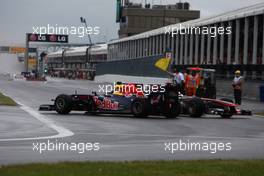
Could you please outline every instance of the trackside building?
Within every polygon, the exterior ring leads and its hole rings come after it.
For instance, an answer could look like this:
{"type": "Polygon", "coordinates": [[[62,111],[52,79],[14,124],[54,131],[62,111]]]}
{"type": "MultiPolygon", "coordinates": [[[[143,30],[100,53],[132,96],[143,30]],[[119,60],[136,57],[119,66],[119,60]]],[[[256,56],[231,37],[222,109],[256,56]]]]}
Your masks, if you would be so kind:
{"type": "Polygon", "coordinates": [[[132,36],[112,41],[108,44],[108,50],[107,61],[97,65],[97,75],[108,74],[116,74],[140,76],[165,76],[163,73],[154,68],[154,64],[157,59],[161,58],[166,50],[171,50],[173,58],[173,65],[180,68],[192,66],[200,66],[208,68],[213,68],[217,70],[217,75],[222,78],[233,76],[233,71],[240,68],[246,78],[264,80],[264,3],[257,4],[211,17],[197,19],[160,28],[132,36]],[[222,31],[216,33],[219,28],[222,31]],[[204,32],[204,28],[209,30],[204,32]]]}

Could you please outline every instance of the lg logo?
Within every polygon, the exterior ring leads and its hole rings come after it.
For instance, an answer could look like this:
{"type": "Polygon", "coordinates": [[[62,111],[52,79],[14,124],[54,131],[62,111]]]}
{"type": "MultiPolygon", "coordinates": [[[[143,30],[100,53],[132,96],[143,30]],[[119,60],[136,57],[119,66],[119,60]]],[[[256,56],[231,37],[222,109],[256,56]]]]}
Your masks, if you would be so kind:
{"type": "Polygon", "coordinates": [[[58,37],[57,41],[60,42],[66,42],[67,40],[65,36],[58,36],[58,37]]]}
{"type": "Polygon", "coordinates": [[[30,34],[29,40],[32,41],[46,41],[46,36],[42,36],[34,34],[32,34],[31,36],[30,34]]]}
{"type": "Polygon", "coordinates": [[[60,36],[53,35],[49,36],[49,41],[52,42],[66,42],[67,41],[65,36],[60,36]]]}

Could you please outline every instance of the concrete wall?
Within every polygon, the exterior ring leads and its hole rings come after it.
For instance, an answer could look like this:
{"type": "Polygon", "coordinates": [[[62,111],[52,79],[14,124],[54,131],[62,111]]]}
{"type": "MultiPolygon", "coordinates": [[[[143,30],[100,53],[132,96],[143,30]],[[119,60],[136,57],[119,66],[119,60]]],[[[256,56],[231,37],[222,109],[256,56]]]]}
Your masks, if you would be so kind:
{"type": "MultiPolygon", "coordinates": [[[[246,79],[243,89],[243,98],[247,99],[248,100],[255,100],[259,101],[259,89],[260,85],[264,85],[264,81],[247,81],[246,79]]],[[[232,97],[233,97],[233,91],[232,84],[232,80],[218,80],[217,83],[217,91],[219,96],[232,97]]],[[[263,105],[263,109],[264,111],[264,107],[263,105]]]]}
{"type": "Polygon", "coordinates": [[[151,57],[138,59],[134,59],[118,61],[109,62],[101,63],[96,66],[96,75],[112,74],[117,75],[128,75],[133,76],[152,77],[165,77],[168,75],[167,74],[158,69],[154,67],[155,63],[158,59],[162,58],[162,56],[153,56],[151,57]]]}

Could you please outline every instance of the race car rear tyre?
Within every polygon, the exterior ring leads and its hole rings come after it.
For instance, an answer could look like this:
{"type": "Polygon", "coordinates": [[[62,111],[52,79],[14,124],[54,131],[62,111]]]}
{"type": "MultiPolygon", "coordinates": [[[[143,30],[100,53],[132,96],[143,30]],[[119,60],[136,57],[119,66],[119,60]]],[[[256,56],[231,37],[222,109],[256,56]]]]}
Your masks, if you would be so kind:
{"type": "Polygon", "coordinates": [[[93,99],[89,99],[88,102],[88,109],[87,113],[91,113],[92,115],[96,115],[97,109],[98,111],[95,101],[93,99]]]}
{"type": "Polygon", "coordinates": [[[181,106],[179,102],[178,101],[176,102],[170,102],[169,100],[166,102],[164,102],[163,113],[165,117],[170,118],[176,118],[180,115],[181,111],[181,106]]]}
{"type": "Polygon", "coordinates": [[[202,100],[199,98],[192,98],[188,103],[188,110],[191,117],[195,117],[198,118],[202,116],[204,114],[205,110],[205,105],[203,101],[204,100],[202,100]]]}
{"type": "Polygon", "coordinates": [[[131,108],[132,114],[136,117],[147,117],[148,115],[148,105],[147,100],[142,98],[137,98],[139,99],[135,99],[132,103],[131,108]]]}
{"type": "Polygon", "coordinates": [[[72,100],[70,96],[68,95],[63,94],[58,96],[57,96],[55,100],[55,108],[56,112],[58,112],[60,114],[69,114],[72,109],[71,108],[72,104],[72,100]]]}

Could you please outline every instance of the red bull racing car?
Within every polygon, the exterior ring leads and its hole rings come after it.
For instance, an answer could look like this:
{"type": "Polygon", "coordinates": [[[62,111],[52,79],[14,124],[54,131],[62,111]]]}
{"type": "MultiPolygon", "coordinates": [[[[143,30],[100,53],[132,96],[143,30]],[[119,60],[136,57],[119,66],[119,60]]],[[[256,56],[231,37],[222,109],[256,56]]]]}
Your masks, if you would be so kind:
{"type": "Polygon", "coordinates": [[[169,84],[163,87],[154,85],[158,91],[152,92],[147,95],[140,89],[137,87],[141,85],[133,84],[119,84],[111,94],[98,95],[94,91],[92,95],[82,95],[78,94],[68,95],[62,94],[56,97],[54,104],[50,105],[41,105],[39,109],[41,111],[55,111],[60,114],[68,114],[72,111],[83,111],[94,114],[102,113],[103,114],[132,114],[137,117],[145,117],[149,115],[160,115],[164,116],[168,118],[175,118],[179,115],[181,111],[180,104],[178,100],[178,92],[176,92],[173,85],[169,84]]]}

